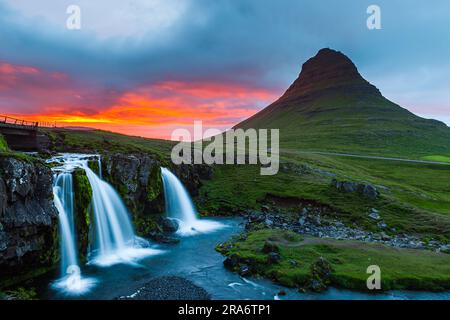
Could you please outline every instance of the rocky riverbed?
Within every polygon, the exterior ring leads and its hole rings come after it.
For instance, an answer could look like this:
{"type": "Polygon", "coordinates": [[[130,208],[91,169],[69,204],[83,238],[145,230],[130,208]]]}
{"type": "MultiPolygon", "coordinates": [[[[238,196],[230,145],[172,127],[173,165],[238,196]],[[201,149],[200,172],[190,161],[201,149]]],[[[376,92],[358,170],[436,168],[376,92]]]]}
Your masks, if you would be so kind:
{"type": "Polygon", "coordinates": [[[275,228],[292,231],[301,234],[309,235],[321,238],[328,238],[340,240],[356,240],[365,242],[386,244],[393,247],[434,250],[438,252],[450,250],[450,245],[434,240],[426,242],[415,236],[411,235],[395,233],[395,230],[389,230],[377,209],[373,208],[367,214],[376,223],[379,230],[378,232],[366,231],[359,228],[346,226],[341,221],[321,216],[319,209],[312,207],[305,207],[296,215],[289,215],[273,212],[266,213],[258,212],[249,212],[245,214],[246,220],[246,229],[249,230],[255,227],[260,223],[270,228],[275,228]]]}

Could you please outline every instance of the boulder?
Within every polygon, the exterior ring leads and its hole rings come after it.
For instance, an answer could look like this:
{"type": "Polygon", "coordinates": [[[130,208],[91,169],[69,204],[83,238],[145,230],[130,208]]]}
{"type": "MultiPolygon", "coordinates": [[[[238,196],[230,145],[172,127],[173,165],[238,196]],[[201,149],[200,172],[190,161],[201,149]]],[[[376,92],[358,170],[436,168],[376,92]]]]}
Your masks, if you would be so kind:
{"type": "Polygon", "coordinates": [[[250,275],[250,268],[246,265],[242,265],[241,267],[240,265],[239,271],[239,275],[243,276],[244,277],[250,275]]]}
{"type": "Polygon", "coordinates": [[[279,262],[281,259],[281,257],[279,253],[275,252],[270,252],[268,255],[268,263],[271,264],[275,264],[279,263],[279,262]]]}
{"type": "Polygon", "coordinates": [[[223,263],[225,267],[226,268],[233,271],[234,270],[239,266],[239,258],[236,254],[232,254],[225,259],[223,263]]]}
{"type": "Polygon", "coordinates": [[[160,220],[160,224],[162,229],[164,232],[173,233],[177,231],[179,227],[179,224],[177,220],[165,217],[162,217],[160,220]]]}
{"type": "Polygon", "coordinates": [[[379,195],[379,191],[376,188],[376,187],[372,185],[367,183],[363,183],[346,181],[338,181],[337,179],[333,179],[331,183],[331,185],[339,191],[346,193],[358,193],[364,197],[373,200],[377,199],[379,195]]]}
{"type": "Polygon", "coordinates": [[[270,241],[265,241],[264,246],[263,244],[262,252],[267,254],[273,252],[279,253],[279,247],[274,243],[270,241]]]}
{"type": "Polygon", "coordinates": [[[310,269],[311,273],[311,277],[309,281],[308,288],[313,291],[320,292],[326,290],[331,281],[331,277],[333,269],[330,263],[325,259],[325,258],[321,257],[312,264],[310,269]]]}

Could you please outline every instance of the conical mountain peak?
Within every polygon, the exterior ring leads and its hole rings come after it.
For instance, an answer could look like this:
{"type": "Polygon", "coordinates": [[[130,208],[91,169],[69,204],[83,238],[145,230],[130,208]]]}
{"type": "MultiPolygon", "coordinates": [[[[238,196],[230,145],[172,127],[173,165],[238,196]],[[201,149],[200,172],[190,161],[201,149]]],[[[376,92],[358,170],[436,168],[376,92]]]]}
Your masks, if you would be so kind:
{"type": "Polygon", "coordinates": [[[354,63],[345,55],[338,51],[327,48],[323,48],[315,56],[311,58],[303,64],[301,72],[299,76],[290,87],[283,96],[282,99],[296,98],[309,95],[317,92],[332,89],[341,89],[349,92],[353,91],[380,95],[378,89],[365,80],[360,74],[354,63]]]}

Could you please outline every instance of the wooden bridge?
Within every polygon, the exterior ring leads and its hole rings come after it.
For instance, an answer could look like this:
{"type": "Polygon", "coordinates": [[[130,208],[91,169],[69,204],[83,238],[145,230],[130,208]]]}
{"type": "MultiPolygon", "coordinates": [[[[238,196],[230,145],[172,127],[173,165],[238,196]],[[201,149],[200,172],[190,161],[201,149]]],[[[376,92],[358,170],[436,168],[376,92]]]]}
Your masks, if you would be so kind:
{"type": "Polygon", "coordinates": [[[10,149],[24,151],[37,151],[42,149],[42,146],[46,144],[46,136],[39,132],[39,127],[49,127],[52,125],[48,123],[42,123],[23,120],[7,116],[0,115],[0,134],[3,135],[7,142],[10,149]]]}

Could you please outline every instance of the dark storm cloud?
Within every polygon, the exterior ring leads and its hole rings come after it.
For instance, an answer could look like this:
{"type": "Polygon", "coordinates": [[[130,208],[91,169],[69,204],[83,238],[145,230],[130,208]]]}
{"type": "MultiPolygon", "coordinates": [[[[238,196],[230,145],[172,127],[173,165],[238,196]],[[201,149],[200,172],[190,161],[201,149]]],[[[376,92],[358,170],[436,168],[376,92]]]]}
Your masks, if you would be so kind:
{"type": "MultiPolygon", "coordinates": [[[[449,49],[450,29],[447,25],[450,3],[444,0],[434,1],[432,6],[424,1],[375,1],[382,9],[382,30],[371,31],[366,28],[367,8],[373,1],[340,1],[280,0],[214,0],[187,1],[182,13],[172,20],[169,27],[161,28],[150,23],[155,16],[139,16],[143,1],[129,1],[138,9],[135,13],[140,20],[136,26],[108,20],[117,18],[114,8],[115,4],[122,10],[118,1],[96,1],[94,5],[79,1],[84,19],[82,31],[69,31],[64,28],[65,8],[64,3],[55,8],[46,0],[41,4],[49,8],[34,17],[32,3],[6,1],[0,2],[0,42],[0,60],[33,66],[66,73],[82,86],[86,85],[123,91],[139,85],[166,80],[190,81],[194,80],[223,81],[260,86],[277,90],[281,93],[296,77],[303,62],[323,47],[331,47],[346,53],[358,66],[365,77],[379,87],[388,97],[401,103],[414,103],[422,114],[426,114],[427,97],[433,96],[433,105],[440,104],[448,109],[449,94],[442,88],[448,88],[450,76],[449,49]],[[408,93],[415,93],[413,102],[408,93]]],[[[165,5],[170,9],[170,0],[165,5]]]]}

